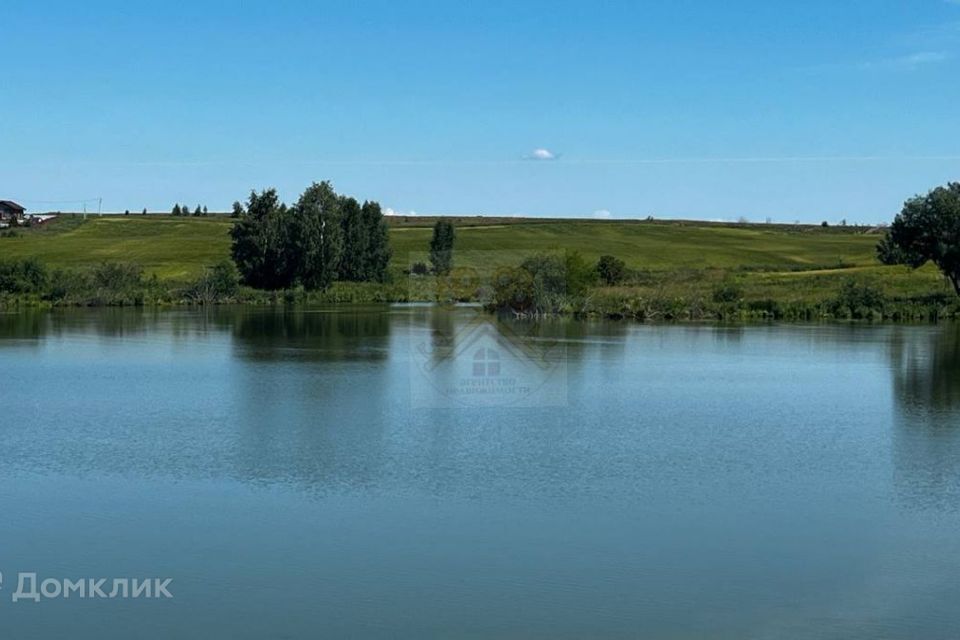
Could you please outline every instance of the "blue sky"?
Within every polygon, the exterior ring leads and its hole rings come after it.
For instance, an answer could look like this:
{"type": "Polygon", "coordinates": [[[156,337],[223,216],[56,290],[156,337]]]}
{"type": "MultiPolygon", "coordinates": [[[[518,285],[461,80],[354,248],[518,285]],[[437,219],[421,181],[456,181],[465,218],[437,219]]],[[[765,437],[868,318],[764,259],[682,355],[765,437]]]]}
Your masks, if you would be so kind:
{"type": "Polygon", "coordinates": [[[254,188],[275,187],[290,200],[312,180],[331,179],[338,191],[376,200],[396,211],[426,214],[500,214],[727,219],[879,222],[890,219],[906,197],[960,176],[960,0],[881,0],[589,2],[428,2],[54,2],[6,0],[0,5],[0,88],[0,198],[19,199],[32,210],[77,208],[81,199],[102,196],[106,210],[169,209],[175,200],[222,209],[254,188]],[[536,159],[536,149],[548,150],[554,159],[536,159]]]}

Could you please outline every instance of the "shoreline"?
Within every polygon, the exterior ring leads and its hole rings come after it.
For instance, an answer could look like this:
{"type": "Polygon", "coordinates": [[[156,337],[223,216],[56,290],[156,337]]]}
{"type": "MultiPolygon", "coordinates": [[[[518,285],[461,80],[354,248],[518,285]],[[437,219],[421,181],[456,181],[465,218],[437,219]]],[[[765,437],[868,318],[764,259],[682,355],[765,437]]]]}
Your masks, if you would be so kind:
{"type": "Polygon", "coordinates": [[[654,322],[791,322],[865,320],[875,322],[931,322],[960,318],[960,299],[932,264],[918,269],[880,264],[875,253],[879,235],[861,227],[828,227],[678,221],[473,218],[461,216],[451,276],[445,278],[423,273],[432,217],[389,218],[390,240],[394,255],[383,282],[334,282],[324,290],[308,291],[298,288],[270,291],[238,286],[230,259],[230,229],[236,221],[227,217],[107,216],[87,220],[66,214],[58,220],[0,239],[0,267],[8,266],[7,281],[0,272],[0,310],[72,307],[166,307],[238,304],[252,307],[327,304],[442,303],[467,302],[489,306],[495,298],[503,308],[513,305],[513,294],[496,298],[497,277],[530,259],[566,256],[592,272],[600,258],[608,257],[624,263],[624,272],[614,285],[586,277],[572,290],[569,282],[536,301],[529,298],[514,307],[519,312],[654,322]]]}
{"type": "Polygon", "coordinates": [[[264,294],[253,299],[204,302],[158,300],[132,303],[90,304],[66,304],[28,298],[13,298],[0,296],[0,315],[15,315],[41,311],[98,310],[220,310],[241,309],[292,312],[323,310],[348,312],[374,308],[395,308],[414,307],[451,310],[466,308],[480,309],[482,313],[522,322],[536,322],[559,319],[627,322],[643,325],[701,324],[714,326],[764,324],[818,324],[933,325],[960,320],[960,304],[938,306],[924,305],[909,301],[894,301],[882,309],[853,310],[843,315],[826,312],[823,305],[783,302],[779,309],[735,307],[717,310],[696,303],[660,309],[655,305],[630,307],[619,310],[588,307],[584,310],[563,310],[552,312],[518,313],[508,309],[498,309],[477,300],[442,301],[410,298],[396,299],[358,298],[349,300],[333,299],[326,296],[291,292],[258,292],[264,294]]]}

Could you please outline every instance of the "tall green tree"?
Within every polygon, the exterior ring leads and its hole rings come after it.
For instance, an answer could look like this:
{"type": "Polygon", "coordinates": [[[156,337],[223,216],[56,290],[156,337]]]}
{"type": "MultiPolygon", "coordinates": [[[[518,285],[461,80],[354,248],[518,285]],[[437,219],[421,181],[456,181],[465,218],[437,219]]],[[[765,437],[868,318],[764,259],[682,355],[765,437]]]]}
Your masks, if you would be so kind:
{"type": "Polygon", "coordinates": [[[886,264],[906,264],[916,269],[932,261],[950,281],[958,295],[960,295],[960,181],[930,190],[925,196],[917,196],[907,201],[877,248],[879,259],[886,264]]]}
{"type": "Polygon", "coordinates": [[[244,206],[239,201],[235,201],[232,206],[232,210],[231,215],[232,218],[239,218],[246,214],[245,213],[244,206]]]}
{"type": "Polygon", "coordinates": [[[176,202],[172,209],[171,214],[171,215],[176,216],[180,216],[181,214],[181,208],[179,204],[177,203],[176,202]]]}
{"type": "Polygon", "coordinates": [[[340,199],[328,181],[313,184],[305,190],[292,210],[288,250],[291,260],[295,266],[292,272],[293,279],[309,289],[321,289],[326,287],[336,278],[343,252],[343,236],[340,217],[340,199]]]}
{"type": "Polygon", "coordinates": [[[392,251],[389,244],[389,229],[378,202],[367,201],[363,204],[361,212],[366,239],[365,247],[366,251],[365,267],[363,276],[363,280],[383,281],[386,277],[388,265],[392,256],[392,251]]]}
{"type": "Polygon", "coordinates": [[[231,251],[233,259],[246,284],[262,289],[279,289],[290,285],[292,269],[287,249],[290,212],[280,201],[275,190],[271,189],[257,193],[252,190],[247,205],[247,214],[231,229],[232,245],[231,251]]]}
{"type": "Polygon", "coordinates": [[[355,198],[340,196],[340,206],[343,247],[342,258],[339,265],[338,274],[339,279],[350,281],[361,281],[366,279],[367,263],[367,244],[368,238],[364,225],[361,206],[355,198]]]}
{"type": "Polygon", "coordinates": [[[433,268],[434,272],[441,275],[449,273],[453,265],[453,254],[455,238],[455,232],[453,224],[445,219],[441,218],[436,223],[433,229],[433,233],[430,244],[429,258],[433,268]]]}

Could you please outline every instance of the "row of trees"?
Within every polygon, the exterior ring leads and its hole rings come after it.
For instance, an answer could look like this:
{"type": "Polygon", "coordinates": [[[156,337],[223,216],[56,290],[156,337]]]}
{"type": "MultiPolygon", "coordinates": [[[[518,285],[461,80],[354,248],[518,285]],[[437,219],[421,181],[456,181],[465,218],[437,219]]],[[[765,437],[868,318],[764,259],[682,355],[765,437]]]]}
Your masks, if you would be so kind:
{"type": "Polygon", "coordinates": [[[326,181],[309,186],[294,204],[289,206],[281,202],[275,190],[252,192],[245,207],[234,204],[234,215],[240,219],[232,230],[232,257],[246,285],[265,289],[280,289],[298,285],[308,289],[323,289],[335,280],[364,281],[383,281],[391,255],[387,227],[379,204],[370,200],[361,204],[354,198],[337,194],[330,183],[326,181]]]}
{"type": "MultiPolygon", "coordinates": [[[[176,203],[171,210],[171,215],[176,216],[189,216],[191,215],[189,207],[186,204],[181,207],[180,203],[176,203]]],[[[201,207],[200,205],[197,205],[192,214],[194,217],[207,216],[208,214],[208,210],[206,206],[201,207]]]]}

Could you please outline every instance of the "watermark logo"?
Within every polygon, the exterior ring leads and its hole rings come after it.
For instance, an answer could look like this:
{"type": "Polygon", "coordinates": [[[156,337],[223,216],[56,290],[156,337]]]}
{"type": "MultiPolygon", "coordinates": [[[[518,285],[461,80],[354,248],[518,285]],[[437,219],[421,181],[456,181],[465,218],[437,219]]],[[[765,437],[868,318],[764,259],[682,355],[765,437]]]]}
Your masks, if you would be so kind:
{"type": "MultiPolygon", "coordinates": [[[[497,252],[473,252],[469,255],[457,254],[456,259],[465,261],[468,266],[453,268],[449,274],[420,274],[411,276],[411,298],[433,300],[435,306],[419,309],[411,315],[411,387],[413,406],[417,408],[528,407],[564,406],[567,400],[565,343],[555,336],[557,319],[522,319],[509,314],[498,314],[490,306],[497,266],[517,257],[497,252]]],[[[410,264],[417,264],[426,256],[413,256],[410,264]]]]}
{"type": "MultiPolygon", "coordinates": [[[[10,601],[15,604],[24,601],[39,603],[44,600],[77,599],[173,599],[171,590],[172,578],[80,578],[76,579],[64,578],[40,578],[36,572],[19,572],[17,576],[17,589],[11,593],[10,601]]],[[[3,574],[0,572],[0,590],[4,589],[3,574]]]]}

